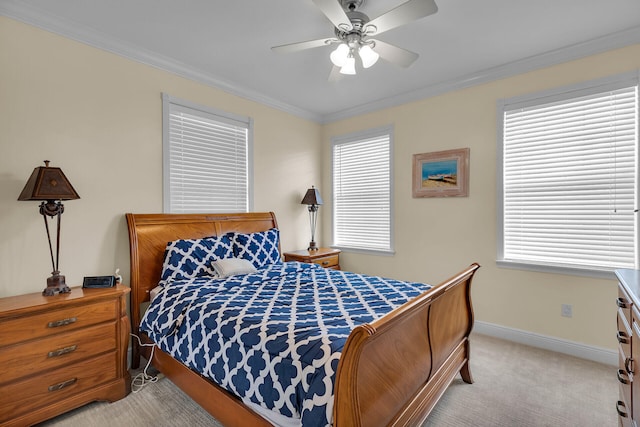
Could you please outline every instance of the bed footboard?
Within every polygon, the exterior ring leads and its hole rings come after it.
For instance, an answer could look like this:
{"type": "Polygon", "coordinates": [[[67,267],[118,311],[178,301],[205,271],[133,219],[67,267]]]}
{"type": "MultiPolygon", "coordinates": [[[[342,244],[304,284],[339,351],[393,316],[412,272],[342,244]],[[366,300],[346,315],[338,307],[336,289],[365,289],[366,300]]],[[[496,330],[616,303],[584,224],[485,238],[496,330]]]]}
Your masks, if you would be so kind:
{"type": "Polygon", "coordinates": [[[354,328],[345,345],[336,374],[334,415],[334,426],[418,425],[422,423],[459,371],[464,381],[469,383],[473,382],[469,368],[469,337],[473,324],[473,314],[470,296],[471,281],[479,265],[474,263],[470,267],[374,322],[354,328]]]}

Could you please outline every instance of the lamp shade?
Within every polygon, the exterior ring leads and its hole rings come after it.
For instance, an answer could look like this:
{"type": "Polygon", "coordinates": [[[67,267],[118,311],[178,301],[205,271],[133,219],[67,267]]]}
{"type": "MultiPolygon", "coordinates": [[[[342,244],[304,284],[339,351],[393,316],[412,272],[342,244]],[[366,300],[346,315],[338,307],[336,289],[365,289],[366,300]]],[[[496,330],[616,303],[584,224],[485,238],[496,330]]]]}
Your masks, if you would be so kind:
{"type": "Polygon", "coordinates": [[[319,191],[312,186],[312,188],[308,189],[301,203],[301,204],[310,205],[322,205],[323,201],[320,195],[319,191]]]}
{"type": "Polygon", "coordinates": [[[340,71],[341,74],[351,75],[355,75],[356,74],[355,63],[355,58],[350,54],[345,61],[340,71]]]}
{"type": "Polygon", "coordinates": [[[368,68],[372,66],[376,63],[379,58],[379,54],[378,54],[368,45],[363,45],[359,50],[359,54],[362,61],[363,68],[368,68]]]}
{"type": "Polygon", "coordinates": [[[330,54],[330,58],[333,64],[338,67],[342,67],[344,64],[349,54],[350,50],[349,45],[342,43],[330,54]]]}
{"type": "Polygon", "coordinates": [[[49,161],[45,161],[45,166],[36,167],[27,182],[18,199],[19,201],[42,200],[48,201],[55,200],[72,200],[80,198],[78,194],[73,187],[61,169],[57,167],[49,167],[49,161]]]}

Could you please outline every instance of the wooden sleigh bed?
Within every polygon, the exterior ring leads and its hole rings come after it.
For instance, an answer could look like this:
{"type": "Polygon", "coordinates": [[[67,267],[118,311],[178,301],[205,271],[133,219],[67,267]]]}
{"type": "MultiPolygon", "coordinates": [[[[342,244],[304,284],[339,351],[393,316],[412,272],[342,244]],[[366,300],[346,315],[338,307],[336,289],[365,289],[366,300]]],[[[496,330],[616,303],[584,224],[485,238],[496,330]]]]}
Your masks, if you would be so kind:
{"type": "MultiPolygon", "coordinates": [[[[343,349],[335,379],[333,417],[333,425],[339,427],[392,425],[403,426],[421,425],[455,376],[460,373],[464,382],[473,383],[469,365],[469,337],[473,324],[473,314],[470,293],[472,279],[479,265],[473,264],[464,270],[370,324],[364,324],[353,329],[343,349]]],[[[229,232],[252,233],[278,227],[274,213],[241,213],[237,214],[127,214],[131,263],[131,311],[132,332],[140,336],[141,305],[149,301],[151,290],[158,284],[167,242],[179,239],[191,239],[222,235],[229,232]]],[[[187,367],[156,347],[152,357],[153,365],[225,426],[269,426],[272,425],[247,406],[237,397],[187,367]]],[[[150,347],[140,347],[134,339],[132,367],[138,368],[141,355],[150,358],[150,347]]],[[[152,341],[143,333],[141,338],[144,343],[152,341]]]]}

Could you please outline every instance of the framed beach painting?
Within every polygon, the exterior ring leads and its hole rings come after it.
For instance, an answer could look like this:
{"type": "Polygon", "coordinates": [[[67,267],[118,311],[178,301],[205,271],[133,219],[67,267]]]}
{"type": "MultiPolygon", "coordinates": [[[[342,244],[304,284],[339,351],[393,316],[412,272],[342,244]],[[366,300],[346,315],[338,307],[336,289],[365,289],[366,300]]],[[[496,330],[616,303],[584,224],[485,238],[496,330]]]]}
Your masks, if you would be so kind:
{"type": "Polygon", "coordinates": [[[464,148],[437,152],[418,154],[413,154],[413,198],[430,197],[464,197],[468,195],[469,163],[470,148],[464,148]]]}

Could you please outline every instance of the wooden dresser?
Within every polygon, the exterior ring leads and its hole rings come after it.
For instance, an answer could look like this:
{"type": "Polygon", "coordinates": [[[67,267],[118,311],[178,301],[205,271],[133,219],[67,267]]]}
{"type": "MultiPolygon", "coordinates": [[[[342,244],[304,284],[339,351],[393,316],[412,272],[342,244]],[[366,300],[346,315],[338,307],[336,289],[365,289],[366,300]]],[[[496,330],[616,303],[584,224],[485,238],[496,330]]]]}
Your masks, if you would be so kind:
{"type": "Polygon", "coordinates": [[[320,265],[325,268],[331,268],[336,270],[340,270],[340,264],[339,257],[341,252],[339,249],[325,248],[319,248],[316,250],[301,250],[284,253],[284,261],[295,261],[307,263],[315,263],[320,265]]]}
{"type": "Polygon", "coordinates": [[[616,301],[617,309],[617,337],[619,352],[619,365],[617,371],[617,376],[619,383],[619,395],[616,406],[620,426],[628,427],[635,427],[640,425],[640,373],[638,379],[634,379],[634,373],[640,371],[640,271],[627,269],[615,270],[619,282],[618,297],[616,301]]]}
{"type": "Polygon", "coordinates": [[[4,298],[0,299],[0,394],[0,426],[24,426],[40,422],[95,400],[117,401],[130,393],[130,379],[126,360],[130,328],[126,312],[125,297],[131,289],[120,285],[113,288],[95,289],[72,288],[71,293],[46,297],[38,293],[4,298]]]}

